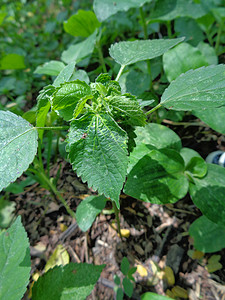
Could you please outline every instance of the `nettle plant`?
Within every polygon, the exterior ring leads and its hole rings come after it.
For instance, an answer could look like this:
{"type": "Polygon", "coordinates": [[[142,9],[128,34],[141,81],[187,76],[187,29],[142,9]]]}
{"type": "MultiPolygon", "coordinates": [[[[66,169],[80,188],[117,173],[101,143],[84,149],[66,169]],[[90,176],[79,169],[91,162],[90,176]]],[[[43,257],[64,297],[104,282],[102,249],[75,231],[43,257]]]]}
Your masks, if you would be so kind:
{"type": "MultiPolygon", "coordinates": [[[[39,144],[43,137],[43,130],[62,130],[69,129],[66,140],[67,144],[66,149],[73,169],[81,179],[98,192],[99,196],[92,196],[84,200],[77,209],[76,218],[81,229],[85,231],[90,227],[96,216],[104,208],[106,200],[111,200],[114,208],[120,233],[119,219],[120,197],[121,192],[142,201],[159,204],[175,203],[189,192],[194,203],[203,213],[200,226],[209,228],[212,223],[214,231],[224,230],[225,222],[225,204],[224,200],[225,184],[225,169],[216,165],[208,164],[192,149],[182,148],[181,141],[177,134],[170,129],[162,125],[154,123],[148,123],[147,117],[159,108],[163,107],[169,110],[185,111],[200,110],[204,109],[208,110],[225,105],[225,65],[214,65],[191,70],[181,75],[171,82],[162,95],[160,103],[148,111],[144,110],[139,99],[128,93],[122,93],[118,81],[125,67],[136,62],[151,59],[161,55],[177,44],[182,42],[184,38],[178,38],[115,43],[109,50],[110,56],[121,66],[118,75],[114,81],[107,73],[98,75],[94,83],[87,84],[84,80],[70,80],[74,70],[75,62],[70,62],[60,73],[51,85],[45,87],[40,93],[38,100],[36,119],[36,127],[32,126],[28,121],[8,111],[0,111],[0,190],[6,187],[23,173],[33,161],[37,151],[39,134],[39,144]],[[46,127],[48,113],[50,109],[56,112],[58,116],[69,124],[69,126],[46,127]]],[[[63,267],[57,267],[47,273],[34,285],[33,299],[45,299],[42,292],[47,288],[49,272],[53,274],[53,278],[62,278],[63,267]]],[[[61,284],[57,290],[54,286],[55,293],[70,293],[74,296],[77,291],[71,286],[77,280],[76,273],[81,266],[75,263],[72,267],[65,267],[70,274],[75,274],[71,279],[71,285],[64,291],[61,284]]],[[[199,250],[211,252],[218,250],[218,245],[211,248],[203,242],[199,250]]],[[[11,232],[1,234],[1,246],[6,239],[9,246],[11,232]]],[[[98,266],[98,275],[93,278],[95,283],[103,266],[98,266]]],[[[11,231],[20,226],[18,219],[11,231]]],[[[28,272],[26,272],[24,283],[28,282],[28,272]]],[[[5,283],[5,293],[10,291],[5,283]]],[[[197,233],[192,228],[193,236],[197,233]]],[[[9,273],[4,273],[5,280],[9,273]]]]}

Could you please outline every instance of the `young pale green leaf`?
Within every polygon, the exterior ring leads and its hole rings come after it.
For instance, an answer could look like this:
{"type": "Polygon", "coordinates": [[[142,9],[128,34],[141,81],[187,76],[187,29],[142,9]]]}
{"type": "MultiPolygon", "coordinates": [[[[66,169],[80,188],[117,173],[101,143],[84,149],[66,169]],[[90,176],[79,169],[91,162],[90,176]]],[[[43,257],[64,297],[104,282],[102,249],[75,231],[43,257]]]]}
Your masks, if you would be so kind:
{"type": "Polygon", "coordinates": [[[206,8],[200,3],[195,3],[198,1],[192,0],[188,1],[184,0],[158,0],[154,9],[154,10],[151,15],[151,20],[169,21],[174,19],[178,17],[188,17],[196,19],[201,17],[205,15],[207,12],[206,8]]]}
{"type": "Polygon", "coordinates": [[[141,296],[141,300],[171,300],[173,299],[165,296],[163,296],[159,295],[155,293],[149,292],[146,293],[141,296]]]}
{"type": "Polygon", "coordinates": [[[189,189],[192,200],[195,204],[207,218],[219,225],[225,226],[225,203],[224,199],[225,191],[225,168],[217,165],[212,164],[208,164],[208,171],[205,177],[201,178],[194,178],[194,183],[190,183],[190,189],[189,189]]]}
{"type": "Polygon", "coordinates": [[[225,106],[224,106],[216,108],[203,110],[204,109],[198,110],[194,110],[192,113],[213,129],[218,132],[225,134],[225,121],[224,123],[225,117],[225,106]]]}
{"type": "Polygon", "coordinates": [[[141,7],[143,5],[147,2],[151,2],[151,0],[113,0],[115,1],[107,0],[94,0],[93,8],[96,15],[99,21],[101,22],[120,11],[126,11],[130,9],[131,8],[137,7],[141,7]]]}
{"type": "Polygon", "coordinates": [[[92,98],[92,95],[90,87],[84,82],[79,80],[74,80],[76,81],[66,83],[60,86],[53,95],[52,102],[52,108],[57,111],[58,111],[59,115],[63,117],[64,119],[68,121],[68,120],[72,119],[74,110],[76,107],[80,99],[84,98],[88,99],[92,98]]]}
{"type": "Polygon", "coordinates": [[[194,239],[194,246],[196,249],[205,253],[211,253],[219,251],[224,248],[225,248],[225,226],[221,226],[211,221],[207,218],[205,216],[201,216],[201,217],[194,221],[191,225],[189,229],[189,233],[194,239]]]}
{"type": "Polygon", "coordinates": [[[110,116],[105,114],[88,114],[79,119],[72,121],[67,141],[68,143],[67,151],[69,151],[69,156],[73,169],[77,171],[78,176],[80,176],[84,182],[87,181],[89,186],[115,201],[119,208],[119,195],[125,180],[128,161],[127,150],[127,137],[126,132],[122,130],[110,116]]]}
{"type": "Polygon", "coordinates": [[[79,62],[85,58],[93,52],[96,40],[97,32],[98,31],[94,31],[94,33],[88,37],[88,38],[81,42],[74,45],[68,46],[70,47],[66,50],[62,52],[61,59],[66,63],[73,61],[79,62]]]}
{"type": "Polygon", "coordinates": [[[94,265],[83,263],[78,264],[76,263],[71,263],[64,266],[57,266],[50,270],[38,279],[35,283],[32,289],[32,300],[47,300],[51,299],[72,300],[85,300],[91,292],[100,276],[101,273],[105,265],[94,266],[94,265]]]}
{"type": "Polygon", "coordinates": [[[0,251],[1,255],[0,264],[0,300],[15,300],[22,299],[29,281],[31,266],[29,250],[29,242],[25,231],[22,225],[21,221],[21,217],[19,216],[9,229],[5,231],[0,232],[0,251]]]}
{"type": "MultiPolygon", "coordinates": [[[[51,95],[55,92],[55,87],[50,85],[48,86],[47,86],[42,90],[37,98],[37,103],[36,122],[36,126],[39,127],[45,127],[47,116],[51,106],[50,99],[51,95]]],[[[42,142],[44,132],[43,130],[39,130],[39,137],[41,140],[42,142]]]]}
{"type": "Polygon", "coordinates": [[[187,165],[185,171],[187,171],[191,173],[194,177],[201,178],[205,176],[207,172],[207,165],[204,159],[200,157],[192,157],[188,164],[187,165]]]}
{"type": "Polygon", "coordinates": [[[68,20],[64,22],[64,30],[68,33],[74,36],[78,36],[87,37],[89,36],[101,25],[95,15],[92,11],[78,10],[77,14],[71,16],[68,20]]]}
{"type": "Polygon", "coordinates": [[[162,149],[160,150],[153,150],[148,154],[141,158],[134,166],[128,174],[127,181],[124,188],[124,193],[125,193],[137,199],[147,202],[159,204],[174,203],[186,195],[188,188],[188,181],[184,174],[184,161],[177,151],[166,149],[162,149]]]}
{"type": "Polygon", "coordinates": [[[43,74],[53,76],[57,76],[62,70],[65,66],[63,62],[53,60],[48,62],[47,62],[41,66],[39,66],[35,69],[34,74],[43,74]]]}
{"type": "Polygon", "coordinates": [[[192,158],[196,157],[201,158],[200,154],[194,150],[189,148],[184,147],[184,149],[183,147],[180,151],[180,154],[184,160],[185,164],[185,168],[188,165],[192,158]]]}
{"type": "Polygon", "coordinates": [[[106,101],[106,106],[109,106],[109,109],[112,114],[114,119],[123,121],[127,124],[131,125],[132,126],[144,126],[146,123],[146,117],[139,104],[136,98],[135,97],[128,94],[124,94],[126,95],[119,95],[107,97],[105,103],[106,101]]]}
{"type": "Polygon", "coordinates": [[[8,54],[4,56],[0,59],[0,70],[9,70],[22,69],[26,68],[24,61],[24,56],[17,54],[8,54]]]}
{"type": "Polygon", "coordinates": [[[170,39],[144,40],[140,40],[124,42],[120,42],[112,45],[109,50],[110,56],[119,64],[124,66],[132,64],[136,62],[154,58],[161,55],[176,45],[184,40],[184,38],[178,38],[174,39],[170,39]]]}
{"type": "Polygon", "coordinates": [[[75,61],[71,61],[69,64],[62,69],[54,81],[53,84],[54,87],[59,87],[61,83],[62,84],[66,82],[70,81],[70,79],[73,74],[75,67],[75,61]]]}
{"type": "Polygon", "coordinates": [[[0,191],[14,181],[27,169],[29,165],[33,160],[37,150],[37,130],[30,124],[22,118],[10,112],[6,111],[0,111],[0,191]]]}
{"type": "Polygon", "coordinates": [[[199,49],[191,46],[191,45],[187,43],[183,43],[170,50],[163,55],[163,65],[168,81],[170,82],[176,79],[181,74],[186,72],[191,69],[195,69],[199,68],[203,66],[208,66],[208,63],[206,59],[199,49]]]}
{"type": "Polygon", "coordinates": [[[219,107],[225,104],[225,65],[220,64],[222,65],[203,67],[195,70],[191,70],[179,76],[175,81],[171,82],[169,86],[164,92],[161,99],[161,105],[169,109],[182,110],[206,109],[208,108],[219,107]]]}
{"type": "Polygon", "coordinates": [[[103,196],[90,196],[86,198],[78,205],[76,212],[76,219],[77,223],[81,230],[85,232],[86,231],[91,227],[96,217],[102,210],[105,206],[106,202],[106,198],[103,196]]]}

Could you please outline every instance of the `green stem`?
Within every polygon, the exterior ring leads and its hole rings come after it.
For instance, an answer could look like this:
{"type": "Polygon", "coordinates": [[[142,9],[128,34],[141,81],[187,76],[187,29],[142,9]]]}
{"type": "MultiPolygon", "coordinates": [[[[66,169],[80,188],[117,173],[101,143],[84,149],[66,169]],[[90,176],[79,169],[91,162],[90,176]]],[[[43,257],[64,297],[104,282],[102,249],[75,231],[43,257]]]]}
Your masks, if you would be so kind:
{"type": "Polygon", "coordinates": [[[56,126],[54,127],[34,127],[35,129],[48,130],[68,130],[69,128],[69,126],[56,126]]]}
{"type": "Polygon", "coordinates": [[[120,236],[120,237],[122,241],[122,237],[120,225],[119,214],[119,210],[116,205],[114,201],[112,201],[113,208],[116,218],[118,228],[118,232],[120,236]]]}
{"type": "Polygon", "coordinates": [[[222,35],[223,25],[225,23],[221,22],[223,23],[220,23],[218,31],[216,40],[215,49],[216,53],[218,53],[218,52],[220,41],[221,33],[222,35]]]}
{"type": "Polygon", "coordinates": [[[55,186],[51,181],[46,175],[43,171],[40,170],[33,170],[33,172],[36,171],[38,173],[39,177],[41,177],[44,183],[45,182],[47,184],[52,192],[64,206],[72,218],[76,219],[75,213],[71,210],[66,201],[62,196],[55,186]]]}
{"type": "MultiPolygon", "coordinates": [[[[148,39],[147,26],[144,15],[144,12],[142,7],[141,6],[139,10],[140,12],[141,21],[144,33],[144,39],[146,40],[148,39]]],[[[147,60],[147,67],[150,78],[150,90],[152,86],[151,66],[150,61],[151,60],[147,60]]]]}
{"type": "Polygon", "coordinates": [[[102,50],[100,43],[100,41],[97,41],[96,43],[96,47],[98,51],[99,59],[101,65],[104,73],[107,73],[107,69],[105,64],[103,55],[102,50]]]}
{"type": "Polygon", "coordinates": [[[49,131],[48,134],[48,144],[47,159],[47,173],[49,179],[50,176],[50,161],[51,157],[52,141],[52,131],[49,131]]]}
{"type": "Polygon", "coordinates": [[[120,69],[116,78],[115,81],[118,81],[123,71],[126,66],[127,65],[121,65],[120,69]]]}
{"type": "Polygon", "coordinates": [[[169,38],[172,38],[172,34],[171,21],[169,21],[166,23],[168,35],[169,38]]]}
{"type": "Polygon", "coordinates": [[[38,141],[38,162],[39,166],[44,173],[44,169],[42,157],[42,145],[40,139],[38,141]]]}
{"type": "Polygon", "coordinates": [[[160,103],[157,105],[149,111],[144,114],[148,115],[152,113],[161,107],[162,105],[160,103]]]}

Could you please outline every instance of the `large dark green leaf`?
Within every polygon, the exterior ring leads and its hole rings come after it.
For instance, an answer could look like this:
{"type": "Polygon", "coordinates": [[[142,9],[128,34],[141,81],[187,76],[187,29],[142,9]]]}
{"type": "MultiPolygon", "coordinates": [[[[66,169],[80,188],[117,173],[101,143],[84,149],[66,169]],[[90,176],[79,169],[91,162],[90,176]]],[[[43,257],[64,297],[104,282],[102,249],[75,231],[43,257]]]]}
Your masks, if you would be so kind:
{"type": "Polygon", "coordinates": [[[53,60],[48,62],[47,62],[44,64],[40,66],[39,66],[35,69],[34,74],[44,74],[52,76],[57,76],[60,72],[65,66],[63,62],[53,60]]]}
{"type": "Polygon", "coordinates": [[[0,111],[0,191],[14,181],[27,169],[29,165],[33,160],[37,150],[37,130],[30,124],[25,120],[19,116],[7,111],[0,111]]]}
{"type": "Polygon", "coordinates": [[[85,300],[91,292],[100,276],[101,273],[105,265],[94,266],[94,265],[83,263],[78,264],[76,263],[71,263],[64,266],[58,266],[51,269],[37,280],[32,289],[32,300],[48,300],[52,299],[69,300],[85,300]]]}
{"type": "Polygon", "coordinates": [[[198,48],[193,47],[187,43],[183,43],[170,50],[163,55],[163,65],[168,81],[170,82],[177,78],[181,74],[186,72],[191,69],[195,69],[199,68],[203,66],[208,66],[208,63],[206,59],[203,54],[202,54],[198,48]]]}
{"type": "Polygon", "coordinates": [[[220,251],[221,249],[225,248],[225,226],[221,226],[211,221],[207,218],[205,216],[201,216],[201,217],[194,221],[191,225],[189,229],[189,233],[194,239],[194,246],[196,249],[205,253],[208,253],[220,251]]]}
{"type": "Polygon", "coordinates": [[[217,224],[225,226],[225,203],[224,199],[225,191],[225,168],[217,165],[212,164],[208,164],[208,172],[205,177],[200,179],[196,178],[194,179],[194,183],[190,183],[190,194],[192,199],[194,203],[202,212],[206,217],[217,224]]]}
{"type": "Polygon", "coordinates": [[[97,28],[101,25],[92,11],[78,10],[77,14],[75,14],[69,18],[65,23],[64,21],[64,30],[68,33],[74,36],[78,36],[87,37],[91,35],[95,30],[97,28]]]}
{"type": "Polygon", "coordinates": [[[128,161],[127,150],[127,133],[121,129],[109,115],[103,114],[88,114],[79,119],[72,121],[67,141],[68,141],[67,151],[69,151],[69,155],[73,168],[82,179],[84,182],[87,181],[89,186],[108,197],[115,201],[119,207],[119,195],[125,180],[128,161]]]}
{"type": "Polygon", "coordinates": [[[140,40],[124,42],[120,42],[112,45],[109,50],[110,56],[118,63],[125,66],[132,64],[136,62],[154,58],[161,55],[167,51],[171,48],[184,40],[184,38],[178,38],[176,39],[170,39],[144,40],[140,40]]]}
{"type": "Polygon", "coordinates": [[[174,203],[186,195],[188,188],[188,182],[184,174],[184,162],[179,153],[173,150],[165,149],[160,150],[153,150],[138,161],[131,170],[128,175],[127,181],[124,188],[125,193],[137,199],[147,202],[159,204],[174,203]]]}
{"type": "Polygon", "coordinates": [[[178,110],[182,110],[205,109],[209,108],[218,107],[225,105],[225,65],[220,64],[222,65],[203,67],[195,70],[191,70],[179,76],[176,80],[172,82],[169,86],[164,92],[161,99],[161,105],[167,108],[178,110]]]}
{"type": "Polygon", "coordinates": [[[134,7],[139,7],[143,5],[144,3],[152,1],[150,0],[113,0],[115,1],[109,0],[94,0],[93,8],[97,17],[101,22],[105,20],[112,15],[116,14],[119,11],[126,11],[134,7]]]}
{"type": "Polygon", "coordinates": [[[106,198],[103,196],[90,196],[86,198],[78,205],[76,212],[76,220],[81,230],[85,232],[86,231],[91,227],[96,217],[102,210],[105,206],[106,202],[106,198]]]}
{"type": "Polygon", "coordinates": [[[85,58],[93,52],[95,44],[97,32],[96,30],[95,32],[83,41],[74,45],[68,46],[70,47],[66,50],[62,52],[61,59],[66,63],[68,63],[72,61],[79,62],[85,58]]]}
{"type": "Polygon", "coordinates": [[[218,132],[225,134],[225,106],[222,106],[222,107],[210,109],[202,110],[204,109],[198,110],[194,110],[193,113],[196,116],[208,125],[213,129],[218,132]]]}
{"type": "Polygon", "coordinates": [[[31,266],[29,250],[29,242],[25,231],[22,225],[20,216],[16,220],[8,230],[0,232],[0,251],[1,255],[0,262],[0,300],[15,300],[22,299],[24,293],[29,282],[31,266]]]}
{"type": "Polygon", "coordinates": [[[165,21],[172,20],[178,17],[188,17],[196,19],[201,17],[205,15],[207,13],[207,9],[204,8],[200,3],[196,3],[196,1],[192,0],[186,1],[188,0],[158,0],[155,7],[153,12],[151,15],[151,20],[163,20],[165,21]]]}

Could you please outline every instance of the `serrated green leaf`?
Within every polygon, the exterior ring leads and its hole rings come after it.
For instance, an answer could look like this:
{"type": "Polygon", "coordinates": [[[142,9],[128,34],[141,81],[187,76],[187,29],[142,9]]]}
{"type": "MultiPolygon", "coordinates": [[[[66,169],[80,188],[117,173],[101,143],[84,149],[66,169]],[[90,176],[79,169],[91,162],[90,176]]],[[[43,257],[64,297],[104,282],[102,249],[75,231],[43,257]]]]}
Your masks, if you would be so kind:
{"type": "Polygon", "coordinates": [[[195,111],[191,112],[197,117],[200,119],[214,130],[223,134],[225,134],[225,121],[224,123],[225,115],[225,106],[224,106],[216,108],[210,109],[193,110],[195,111]]]}
{"type": "Polygon", "coordinates": [[[176,36],[179,37],[184,37],[187,39],[184,41],[188,41],[191,45],[196,47],[197,46],[199,42],[203,41],[205,38],[205,36],[202,30],[196,21],[187,17],[184,18],[180,17],[182,18],[177,18],[174,23],[174,31],[176,32],[176,36]]]}
{"type": "Polygon", "coordinates": [[[135,97],[128,94],[124,94],[126,95],[111,96],[106,98],[106,105],[109,105],[110,112],[113,114],[114,119],[123,121],[127,124],[131,125],[132,126],[144,126],[146,123],[146,117],[139,104],[136,98],[135,97]]]}
{"type": "Polygon", "coordinates": [[[56,78],[53,83],[53,86],[58,87],[62,84],[66,82],[70,81],[70,79],[73,74],[75,67],[75,61],[72,61],[68,63],[68,65],[63,68],[60,72],[56,78]]]}
{"type": "Polygon", "coordinates": [[[26,68],[24,61],[24,56],[17,54],[8,54],[4,56],[0,59],[0,70],[9,70],[22,69],[26,68]]]}
{"type": "Polygon", "coordinates": [[[68,121],[68,120],[72,119],[74,110],[76,107],[80,99],[84,99],[82,98],[88,99],[92,98],[92,95],[90,87],[84,82],[79,80],[74,81],[66,83],[60,86],[53,95],[52,102],[52,108],[57,111],[58,111],[59,115],[63,117],[64,119],[68,121]]]}
{"type": "Polygon", "coordinates": [[[73,168],[82,179],[84,182],[87,181],[89,186],[108,197],[115,201],[119,208],[119,195],[125,180],[128,160],[127,153],[127,137],[126,132],[121,129],[109,115],[103,114],[88,114],[79,119],[72,121],[67,141],[68,143],[67,151],[69,151],[69,155],[73,168]]]}
{"type": "Polygon", "coordinates": [[[170,82],[176,79],[181,74],[186,72],[191,69],[195,69],[199,68],[203,66],[208,66],[208,62],[199,49],[192,46],[187,43],[183,43],[170,50],[163,55],[163,65],[168,81],[170,82]]]}
{"type": "Polygon", "coordinates": [[[224,199],[225,191],[225,168],[217,165],[212,164],[208,164],[208,171],[205,177],[200,179],[194,177],[194,183],[190,183],[190,187],[189,189],[192,200],[195,204],[207,218],[219,225],[225,226],[225,203],[224,199]]]}
{"type": "Polygon", "coordinates": [[[10,112],[6,111],[0,111],[0,191],[14,181],[27,169],[29,165],[33,160],[37,150],[37,130],[30,124],[22,118],[10,112]]]}
{"type": "Polygon", "coordinates": [[[133,285],[131,281],[127,278],[125,277],[123,280],[123,285],[125,294],[129,297],[131,297],[133,293],[133,285]]]}
{"type": "Polygon", "coordinates": [[[91,35],[95,30],[97,28],[101,25],[95,15],[92,11],[78,10],[77,14],[75,14],[68,19],[68,20],[64,22],[64,30],[68,33],[74,36],[78,36],[87,37],[91,35]]]}
{"type": "Polygon", "coordinates": [[[29,281],[31,266],[29,250],[29,244],[28,240],[27,235],[22,225],[21,221],[21,217],[19,216],[9,229],[5,231],[0,232],[0,251],[1,255],[0,264],[0,300],[17,300],[22,298],[26,290],[26,286],[28,285],[29,281]]]}
{"type": "Polygon", "coordinates": [[[154,123],[149,123],[143,128],[137,127],[135,131],[135,132],[137,136],[135,140],[136,144],[144,143],[145,144],[151,145],[158,149],[166,148],[173,149],[179,151],[181,148],[181,140],[180,138],[174,131],[163,125],[154,123]]]}
{"type": "Polygon", "coordinates": [[[103,265],[95,266],[90,264],[82,263],[78,264],[74,263],[71,263],[64,266],[59,266],[54,268],[50,270],[38,279],[35,283],[32,289],[32,300],[48,300],[52,299],[69,300],[85,300],[88,295],[90,294],[100,275],[100,274],[105,266],[103,265]]]}
{"type": "MultiPolygon", "coordinates": [[[[55,92],[55,87],[50,85],[48,86],[47,86],[42,90],[37,98],[37,103],[36,122],[36,126],[39,127],[45,127],[47,116],[51,106],[50,99],[51,95],[55,92]]],[[[43,136],[44,132],[43,130],[39,130],[39,137],[41,141],[43,140],[43,136]]]]}
{"type": "Polygon", "coordinates": [[[126,276],[130,268],[130,265],[128,260],[127,257],[123,257],[121,264],[121,272],[126,276]]]}
{"type": "Polygon", "coordinates": [[[208,44],[203,42],[200,42],[197,46],[197,47],[201,52],[203,54],[209,65],[217,65],[218,63],[218,57],[217,57],[215,49],[208,44]]]}
{"type": "Polygon", "coordinates": [[[207,218],[205,216],[201,216],[201,217],[194,221],[191,225],[189,229],[189,233],[194,239],[194,246],[196,249],[205,253],[211,253],[219,251],[224,248],[225,248],[225,226],[221,226],[211,221],[207,218]]]}
{"type": "Polygon", "coordinates": [[[115,14],[119,11],[126,11],[134,7],[140,7],[143,5],[147,2],[151,2],[151,0],[113,0],[115,1],[107,0],[94,0],[93,8],[96,15],[99,21],[101,22],[105,20],[110,17],[110,16],[115,14]]]}
{"type": "Polygon", "coordinates": [[[66,50],[62,52],[61,59],[66,63],[71,63],[69,62],[74,61],[77,63],[84,59],[85,58],[93,52],[96,40],[97,32],[96,30],[95,32],[83,41],[74,45],[68,46],[70,47],[66,50]]]}
{"type": "Polygon", "coordinates": [[[193,0],[188,1],[184,0],[158,0],[154,9],[151,15],[151,20],[160,20],[169,21],[174,19],[178,17],[188,17],[196,19],[201,17],[205,15],[207,12],[207,8],[206,10],[204,6],[199,3],[195,3],[195,1],[193,0]]]}
{"type": "Polygon", "coordinates": [[[110,56],[119,64],[124,66],[132,64],[136,62],[154,58],[161,55],[176,45],[184,40],[184,38],[179,38],[175,39],[171,39],[145,40],[140,40],[124,42],[120,42],[112,45],[109,50],[110,56]]]}
{"type": "Polygon", "coordinates": [[[35,69],[34,74],[43,74],[53,76],[57,76],[62,70],[65,66],[63,62],[53,60],[48,62],[47,62],[41,66],[39,66],[35,69]]]}
{"type": "Polygon", "coordinates": [[[207,165],[204,159],[200,157],[192,157],[187,165],[185,170],[189,172],[195,177],[201,178],[205,176],[207,172],[207,165]]]}
{"type": "Polygon", "coordinates": [[[179,76],[175,81],[171,82],[169,86],[164,92],[161,99],[161,105],[167,108],[178,110],[182,110],[205,109],[209,108],[218,107],[225,105],[225,65],[220,64],[222,65],[203,67],[195,70],[191,70],[179,76]]]}
{"type": "Polygon", "coordinates": [[[106,202],[106,198],[103,196],[90,196],[86,198],[78,205],[76,212],[76,219],[77,223],[81,230],[85,232],[86,231],[91,227],[96,217],[102,210],[105,206],[106,202]]]}
{"type": "Polygon", "coordinates": [[[153,150],[148,154],[141,158],[134,166],[128,174],[127,181],[124,188],[124,193],[125,193],[137,199],[147,202],[159,204],[174,203],[186,195],[188,188],[188,181],[184,174],[184,161],[177,151],[166,149],[162,149],[160,150],[153,150]]]}
{"type": "Polygon", "coordinates": [[[165,296],[163,296],[159,295],[155,293],[149,292],[146,293],[141,296],[141,300],[171,300],[173,299],[165,296]]]}

